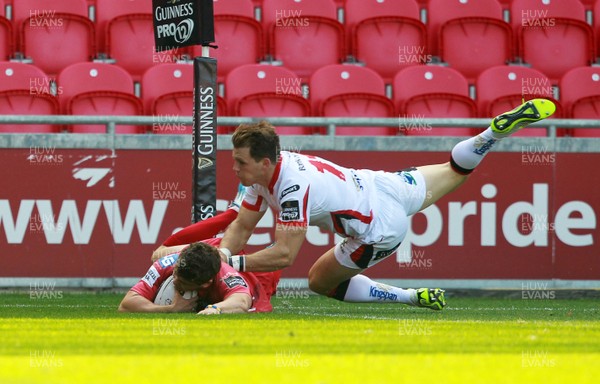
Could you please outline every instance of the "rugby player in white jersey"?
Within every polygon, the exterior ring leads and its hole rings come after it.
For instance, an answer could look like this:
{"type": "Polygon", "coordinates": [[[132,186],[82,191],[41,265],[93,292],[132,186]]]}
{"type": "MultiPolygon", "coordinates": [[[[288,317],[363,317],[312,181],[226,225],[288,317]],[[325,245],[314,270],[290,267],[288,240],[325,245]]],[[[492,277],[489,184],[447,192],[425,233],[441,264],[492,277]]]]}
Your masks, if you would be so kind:
{"type": "Polygon", "coordinates": [[[345,238],[319,257],[308,273],[309,288],[319,294],[348,302],[383,302],[400,303],[440,310],[446,305],[444,290],[437,288],[405,289],[376,282],[360,273],[393,254],[404,238],[408,227],[408,217],[424,209],[461,185],[497,142],[529,124],[547,118],[555,112],[555,106],[550,100],[534,99],[493,119],[489,128],[478,135],[458,143],[451,151],[451,160],[446,163],[422,166],[395,173],[379,171],[349,169],[321,158],[283,151],[279,151],[279,139],[273,127],[267,122],[240,125],[232,136],[234,170],[242,185],[248,187],[238,216],[228,227],[220,244],[221,259],[240,271],[275,271],[292,265],[305,239],[307,227],[312,224],[324,230],[335,232],[345,238]],[[237,255],[243,248],[268,207],[276,214],[275,242],[273,246],[248,255],[237,255]]]}

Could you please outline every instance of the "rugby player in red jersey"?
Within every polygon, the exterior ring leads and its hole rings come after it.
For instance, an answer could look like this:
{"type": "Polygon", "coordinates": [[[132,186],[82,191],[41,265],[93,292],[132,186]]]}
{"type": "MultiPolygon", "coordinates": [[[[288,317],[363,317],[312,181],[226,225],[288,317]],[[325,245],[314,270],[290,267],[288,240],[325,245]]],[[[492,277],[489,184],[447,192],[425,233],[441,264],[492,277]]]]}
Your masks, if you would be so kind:
{"type": "Polygon", "coordinates": [[[128,291],[119,306],[119,311],[126,312],[196,312],[201,315],[253,312],[272,312],[270,298],[275,292],[281,271],[265,273],[240,273],[220,260],[218,250],[214,247],[221,241],[218,237],[187,245],[179,252],[168,255],[155,261],[143,278],[128,291]],[[166,305],[155,304],[154,301],[163,282],[172,275],[175,290],[171,303],[166,305]],[[191,298],[184,298],[182,293],[194,290],[198,294],[191,298]]]}

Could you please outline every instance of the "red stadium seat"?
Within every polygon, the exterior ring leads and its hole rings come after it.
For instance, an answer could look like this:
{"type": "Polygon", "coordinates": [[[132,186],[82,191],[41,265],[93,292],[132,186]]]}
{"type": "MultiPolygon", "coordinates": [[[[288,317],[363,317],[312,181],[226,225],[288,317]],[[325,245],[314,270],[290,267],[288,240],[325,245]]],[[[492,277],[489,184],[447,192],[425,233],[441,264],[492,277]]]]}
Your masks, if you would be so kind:
{"type": "MultiPolygon", "coordinates": [[[[310,116],[310,104],[302,95],[301,79],[291,70],[281,67],[266,65],[254,64],[241,66],[231,71],[225,81],[225,95],[230,114],[239,116],[252,117],[305,117],[310,116]]],[[[282,127],[277,127],[278,134],[315,134],[315,128],[309,127],[282,127]]]]}
{"type": "Polygon", "coordinates": [[[5,4],[4,0],[0,0],[0,61],[7,61],[14,53],[13,34],[12,25],[11,21],[6,18],[5,9],[5,4]]]}
{"type": "Polygon", "coordinates": [[[268,34],[269,50],[275,60],[281,61],[285,67],[295,71],[306,83],[312,73],[317,69],[326,65],[340,63],[344,58],[345,50],[343,26],[338,22],[336,4],[331,0],[264,0],[262,10],[263,28],[268,34]]]}
{"type": "Polygon", "coordinates": [[[373,69],[381,75],[387,83],[391,83],[393,76],[402,68],[413,65],[424,64],[430,60],[426,47],[426,27],[420,20],[420,11],[416,0],[347,0],[345,7],[345,17],[346,33],[350,54],[368,67],[373,69]]]}
{"type": "MultiPolygon", "coordinates": [[[[123,69],[114,65],[103,63],[78,63],[68,67],[59,73],[57,82],[62,113],[76,115],[143,115],[142,102],[133,94],[134,86],[132,77],[123,69]]],[[[70,127],[73,133],[106,133],[106,126],[81,124],[70,127]]],[[[119,125],[115,128],[117,133],[142,133],[146,128],[134,125],[119,125]]]]}
{"type": "Polygon", "coordinates": [[[141,77],[147,69],[154,65],[165,63],[173,63],[184,59],[188,52],[187,48],[182,48],[156,52],[153,29],[152,2],[145,0],[97,0],[96,15],[97,30],[99,38],[100,52],[104,52],[110,58],[115,60],[117,65],[127,70],[137,82],[141,81],[141,77]]]}
{"type": "MultiPolygon", "coordinates": [[[[344,65],[340,64],[326,66],[315,71],[310,80],[310,96],[313,112],[321,116],[332,117],[380,117],[384,118],[395,117],[394,106],[390,99],[385,96],[385,84],[383,78],[372,69],[355,65],[344,65]]],[[[372,136],[387,135],[395,135],[399,132],[396,128],[384,127],[342,127],[336,127],[336,135],[372,136]]]]}
{"type": "Polygon", "coordinates": [[[500,3],[496,0],[430,0],[428,9],[429,37],[432,50],[440,56],[441,60],[460,72],[473,84],[480,73],[489,67],[506,64],[513,59],[513,48],[512,31],[510,25],[503,20],[503,12],[500,3]]]}
{"type": "Polygon", "coordinates": [[[73,0],[69,1],[57,0],[19,0],[14,2],[13,10],[15,30],[19,38],[19,50],[24,56],[32,59],[34,64],[48,74],[54,76],[64,68],[73,63],[89,61],[95,56],[95,32],[94,25],[88,17],[88,8],[86,0],[73,0]]]}
{"type": "Polygon", "coordinates": [[[227,102],[224,97],[223,97],[219,95],[217,97],[217,114],[220,116],[229,116],[229,114],[227,102]]]}
{"type": "Polygon", "coordinates": [[[97,47],[99,52],[106,52],[106,35],[109,21],[116,17],[128,14],[145,14],[152,13],[152,6],[151,2],[147,2],[136,0],[129,1],[107,0],[97,0],[95,15],[96,25],[97,47]]]}
{"type": "MultiPolygon", "coordinates": [[[[189,64],[180,64],[168,63],[155,66],[147,70],[142,79],[142,97],[146,114],[158,116],[192,116],[194,108],[193,103],[193,91],[194,83],[193,66],[189,64]]],[[[177,134],[181,133],[192,134],[192,125],[180,126],[165,122],[160,122],[152,127],[153,133],[177,134]]],[[[217,108],[217,115],[227,116],[227,108],[225,100],[217,94],[216,98],[217,108]]],[[[218,129],[218,133],[226,133],[227,131],[218,129]]]]}
{"type": "MultiPolygon", "coordinates": [[[[595,119],[600,120],[600,67],[579,67],[571,70],[564,75],[560,82],[560,94],[561,102],[568,117],[580,119],[595,119]]],[[[569,130],[574,137],[600,137],[600,129],[575,129],[569,130]]]]}
{"type": "MultiPolygon", "coordinates": [[[[193,66],[189,64],[182,64],[166,63],[149,68],[142,78],[142,97],[146,115],[158,116],[157,122],[152,127],[152,132],[160,134],[192,134],[192,125],[179,126],[165,121],[161,121],[161,117],[176,116],[193,116],[193,93],[194,83],[193,66]]],[[[216,95],[217,115],[222,116],[227,116],[227,104],[224,98],[216,95]]],[[[228,133],[231,129],[224,127],[217,127],[217,133],[228,133]]]]}
{"type": "MultiPolygon", "coordinates": [[[[217,116],[230,116],[228,104],[225,98],[217,94],[217,116]]],[[[232,134],[236,127],[234,126],[226,126],[221,124],[217,120],[217,134],[232,134]]]]}
{"type": "Polygon", "coordinates": [[[600,0],[596,0],[594,5],[593,12],[593,20],[595,31],[595,36],[597,44],[597,49],[596,53],[599,57],[600,55],[600,0]]]}
{"type": "Polygon", "coordinates": [[[0,15],[0,61],[7,61],[14,54],[14,50],[12,26],[11,22],[7,19],[4,16],[0,15]]]}
{"type": "Polygon", "coordinates": [[[403,131],[408,135],[463,136],[470,136],[474,133],[471,128],[448,127],[433,128],[422,122],[426,118],[471,118],[476,117],[476,104],[469,96],[469,86],[467,80],[460,72],[448,67],[433,65],[408,67],[402,70],[393,78],[393,98],[400,116],[409,119],[415,119],[414,123],[407,125],[403,131]]]}
{"type": "MultiPolygon", "coordinates": [[[[484,71],[478,78],[476,83],[478,108],[481,117],[491,118],[501,113],[512,109],[521,104],[523,99],[527,100],[540,97],[552,100],[557,104],[557,109],[553,117],[561,117],[561,105],[553,98],[553,88],[550,79],[544,74],[536,69],[520,66],[497,66],[484,71]]],[[[546,128],[529,128],[518,131],[514,136],[547,136],[546,128]]]]}
{"type": "MultiPolygon", "coordinates": [[[[264,56],[265,52],[262,26],[254,17],[254,5],[251,0],[214,0],[215,40],[218,49],[211,50],[211,54],[218,62],[217,71],[219,83],[223,83],[228,73],[235,68],[241,65],[258,63],[264,56]]],[[[193,56],[201,56],[201,46],[193,46],[193,56]]]]}
{"type": "Polygon", "coordinates": [[[591,64],[595,58],[595,50],[593,29],[586,21],[585,9],[579,0],[562,0],[558,1],[536,0],[513,0],[511,7],[512,26],[518,37],[518,54],[524,62],[545,73],[551,80],[553,84],[557,84],[559,79],[570,69],[591,64]]]}
{"type": "Polygon", "coordinates": [[[512,0],[499,0],[504,11],[510,11],[510,7],[512,0]]]}
{"type": "MultiPolygon", "coordinates": [[[[162,102],[165,102],[172,99],[176,103],[180,102],[179,94],[184,93],[188,93],[192,96],[194,84],[193,64],[184,64],[166,63],[152,67],[146,71],[142,79],[141,87],[145,113],[148,115],[169,111],[167,104],[158,105],[162,102]]],[[[184,113],[191,116],[192,109],[184,113]]]]}
{"type": "Polygon", "coordinates": [[[146,114],[156,116],[158,120],[152,125],[152,133],[177,134],[191,134],[192,130],[192,125],[180,125],[167,122],[163,117],[182,116],[193,116],[194,107],[193,102],[194,73],[192,64],[175,64],[171,63],[154,66],[147,70],[142,78],[142,97],[146,114]]]}
{"type": "MultiPolygon", "coordinates": [[[[5,115],[53,115],[59,112],[58,102],[51,92],[52,85],[51,80],[41,69],[29,64],[14,62],[0,62],[0,114],[5,115]]],[[[22,125],[12,124],[10,125],[0,125],[0,132],[27,133],[54,133],[59,131],[59,127],[48,124],[22,125]]]]}

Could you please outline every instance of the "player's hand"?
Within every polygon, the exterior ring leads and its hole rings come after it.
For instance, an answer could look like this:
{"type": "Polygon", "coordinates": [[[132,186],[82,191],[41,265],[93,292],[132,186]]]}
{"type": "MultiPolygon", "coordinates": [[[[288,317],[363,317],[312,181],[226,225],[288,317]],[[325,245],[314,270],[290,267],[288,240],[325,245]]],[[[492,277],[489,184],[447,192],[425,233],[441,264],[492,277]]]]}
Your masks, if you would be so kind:
{"type": "Polygon", "coordinates": [[[152,262],[154,262],[158,260],[160,258],[164,256],[166,256],[167,252],[165,250],[168,248],[163,245],[162,245],[156,249],[153,253],[151,259],[152,262]]]}
{"type": "Polygon", "coordinates": [[[153,263],[154,262],[163,257],[182,252],[183,250],[189,246],[189,244],[180,244],[182,245],[168,246],[162,245],[157,248],[153,253],[151,258],[153,263]]]}
{"type": "Polygon", "coordinates": [[[171,312],[191,312],[194,310],[197,300],[198,300],[198,296],[193,297],[189,299],[184,298],[180,293],[176,291],[173,300],[173,304],[171,304],[171,312]]]}
{"type": "Polygon", "coordinates": [[[220,250],[222,249],[219,249],[219,255],[221,259],[224,263],[228,263],[228,255],[227,255],[220,250]]]}
{"type": "Polygon", "coordinates": [[[206,308],[201,311],[200,311],[196,314],[201,315],[217,315],[221,313],[220,309],[209,306],[206,307],[206,308]]]}

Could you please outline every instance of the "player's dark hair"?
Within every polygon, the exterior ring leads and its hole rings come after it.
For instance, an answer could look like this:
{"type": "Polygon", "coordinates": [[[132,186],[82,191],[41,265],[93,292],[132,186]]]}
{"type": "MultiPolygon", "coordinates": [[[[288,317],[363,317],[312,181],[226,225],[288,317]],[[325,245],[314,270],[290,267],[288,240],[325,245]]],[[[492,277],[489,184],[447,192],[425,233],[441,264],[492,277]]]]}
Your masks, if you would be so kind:
{"type": "Polygon", "coordinates": [[[250,156],[257,162],[265,158],[270,159],[272,163],[276,163],[279,158],[280,145],[279,138],[273,125],[266,121],[261,121],[257,123],[239,125],[232,136],[232,141],[234,148],[244,148],[248,147],[250,151],[250,156]]]}
{"type": "Polygon", "coordinates": [[[192,244],[181,252],[177,261],[175,270],[178,276],[190,282],[200,285],[204,284],[217,275],[221,267],[221,260],[217,248],[208,244],[202,242],[198,242],[192,244]]]}

